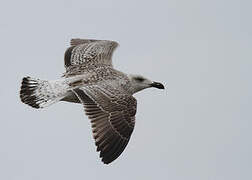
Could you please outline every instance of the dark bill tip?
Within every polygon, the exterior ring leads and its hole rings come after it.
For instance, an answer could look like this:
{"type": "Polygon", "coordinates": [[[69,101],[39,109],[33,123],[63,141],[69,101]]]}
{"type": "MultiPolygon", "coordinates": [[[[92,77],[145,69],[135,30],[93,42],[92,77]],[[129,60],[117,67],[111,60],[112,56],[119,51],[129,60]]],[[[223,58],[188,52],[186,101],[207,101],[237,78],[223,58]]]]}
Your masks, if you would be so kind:
{"type": "Polygon", "coordinates": [[[165,89],[163,84],[162,84],[158,82],[153,82],[152,84],[151,82],[151,87],[154,87],[160,89],[165,89]]]}

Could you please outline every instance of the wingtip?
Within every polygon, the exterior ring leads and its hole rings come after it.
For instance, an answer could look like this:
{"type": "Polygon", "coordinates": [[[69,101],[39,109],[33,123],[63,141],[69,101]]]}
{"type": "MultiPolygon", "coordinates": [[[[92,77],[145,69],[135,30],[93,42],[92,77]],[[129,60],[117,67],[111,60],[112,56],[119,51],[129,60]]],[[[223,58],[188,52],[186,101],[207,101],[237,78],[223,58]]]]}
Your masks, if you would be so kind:
{"type": "Polygon", "coordinates": [[[96,41],[98,40],[90,39],[86,39],[74,38],[70,40],[70,45],[73,46],[77,46],[78,45],[87,43],[96,41]]]}

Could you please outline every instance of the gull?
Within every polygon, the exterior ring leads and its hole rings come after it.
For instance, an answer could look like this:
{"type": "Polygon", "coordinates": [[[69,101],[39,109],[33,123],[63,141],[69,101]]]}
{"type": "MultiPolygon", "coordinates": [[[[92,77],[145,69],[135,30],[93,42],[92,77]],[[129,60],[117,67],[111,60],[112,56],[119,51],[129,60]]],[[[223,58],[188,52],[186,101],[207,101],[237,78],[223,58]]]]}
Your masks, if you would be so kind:
{"type": "Polygon", "coordinates": [[[84,107],[85,112],[91,122],[93,135],[98,152],[100,152],[100,157],[103,163],[108,164],[118,158],[124,150],[128,143],[135,125],[135,117],[137,106],[137,102],[133,94],[144,89],[152,87],[160,89],[165,89],[161,83],[150,80],[140,75],[127,74],[114,69],[112,63],[112,56],[114,51],[118,45],[116,41],[88,39],[71,39],[70,46],[65,52],[64,59],[64,63],[66,70],[61,78],[54,80],[44,80],[28,77],[23,77],[20,92],[20,98],[22,102],[34,108],[44,108],[61,101],[65,101],[75,103],[81,103],[84,107]]]}

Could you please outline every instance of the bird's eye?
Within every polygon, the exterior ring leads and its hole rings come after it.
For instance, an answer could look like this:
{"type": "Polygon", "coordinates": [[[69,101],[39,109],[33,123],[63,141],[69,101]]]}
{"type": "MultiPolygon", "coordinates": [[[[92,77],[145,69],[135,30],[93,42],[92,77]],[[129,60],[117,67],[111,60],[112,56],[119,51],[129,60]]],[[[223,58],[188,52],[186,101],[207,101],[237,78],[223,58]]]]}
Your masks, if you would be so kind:
{"type": "Polygon", "coordinates": [[[140,82],[143,82],[144,80],[145,79],[141,77],[137,77],[134,79],[140,82]]]}

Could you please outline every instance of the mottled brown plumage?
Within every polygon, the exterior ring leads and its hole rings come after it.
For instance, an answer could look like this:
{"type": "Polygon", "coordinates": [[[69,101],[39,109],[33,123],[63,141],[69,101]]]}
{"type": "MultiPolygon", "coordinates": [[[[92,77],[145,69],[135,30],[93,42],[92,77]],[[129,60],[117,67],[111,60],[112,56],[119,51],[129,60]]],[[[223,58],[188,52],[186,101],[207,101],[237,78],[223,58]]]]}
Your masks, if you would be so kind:
{"type": "Polygon", "coordinates": [[[151,81],[139,75],[128,75],[113,68],[112,61],[112,56],[113,52],[118,45],[115,41],[84,39],[71,39],[71,46],[65,51],[64,63],[66,70],[62,78],[56,80],[48,81],[41,80],[28,77],[24,78],[21,86],[20,97],[23,102],[35,108],[43,108],[59,101],[65,101],[83,104],[86,114],[91,121],[93,134],[97,148],[104,163],[108,164],[117,159],[124,150],[128,143],[134,128],[137,103],[135,98],[132,95],[140,90],[151,87],[156,87],[160,89],[164,88],[162,84],[151,81]]]}

